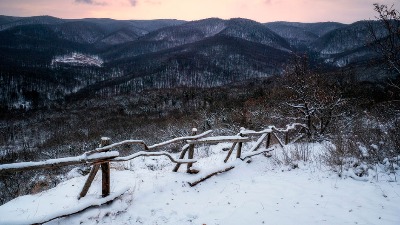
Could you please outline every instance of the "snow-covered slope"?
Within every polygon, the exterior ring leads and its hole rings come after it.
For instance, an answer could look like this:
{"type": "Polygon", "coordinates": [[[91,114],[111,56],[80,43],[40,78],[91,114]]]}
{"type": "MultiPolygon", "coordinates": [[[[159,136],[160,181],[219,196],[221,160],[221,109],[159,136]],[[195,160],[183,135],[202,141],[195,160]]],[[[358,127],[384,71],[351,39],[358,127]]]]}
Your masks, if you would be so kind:
{"type": "MultiPolygon", "coordinates": [[[[284,156],[281,149],[277,149],[269,159],[262,155],[254,156],[251,163],[230,161],[237,166],[229,172],[215,176],[192,188],[186,183],[202,175],[192,175],[184,173],[186,167],[182,167],[178,173],[171,172],[173,165],[165,158],[144,158],[121,164],[113,164],[111,190],[114,195],[129,188],[125,193],[110,204],[90,209],[75,215],[51,221],[47,224],[208,224],[230,224],[300,224],[400,224],[400,186],[398,182],[387,182],[395,178],[383,173],[371,174],[367,182],[354,180],[348,177],[340,178],[326,169],[318,160],[324,152],[324,144],[306,145],[311,155],[309,162],[297,162],[298,168],[283,166],[284,156]]],[[[88,196],[78,201],[77,197],[86,177],[78,176],[60,184],[56,188],[31,196],[23,196],[11,201],[0,207],[0,224],[26,224],[37,222],[39,218],[50,215],[56,215],[77,210],[85,204],[93,204],[100,203],[101,176],[96,177],[88,196]]],[[[196,149],[195,157],[202,158],[195,165],[204,173],[213,168],[221,167],[226,153],[221,150],[231,144],[219,144],[208,148],[204,147],[196,149]]],[[[286,147],[285,151],[296,150],[296,146],[286,147]]],[[[250,143],[243,149],[248,151],[254,143],[250,143]]]]}
{"type": "Polygon", "coordinates": [[[333,30],[346,26],[347,25],[333,22],[309,23],[287,22],[281,21],[273,22],[265,23],[265,26],[278,34],[282,37],[289,41],[291,45],[298,47],[303,47],[308,48],[309,44],[316,40],[323,35],[333,30]]]}
{"type": "Polygon", "coordinates": [[[101,67],[103,63],[103,61],[97,56],[93,56],[74,52],[74,53],[69,54],[61,56],[56,56],[52,61],[52,65],[61,64],[67,64],[77,66],[94,66],[101,67]]]}
{"type": "Polygon", "coordinates": [[[312,43],[311,48],[313,50],[320,53],[322,55],[329,55],[341,53],[348,51],[354,50],[361,47],[365,47],[371,40],[369,28],[369,22],[376,29],[379,37],[382,38],[386,35],[381,24],[376,21],[360,21],[331,31],[323,36],[312,43]]]}

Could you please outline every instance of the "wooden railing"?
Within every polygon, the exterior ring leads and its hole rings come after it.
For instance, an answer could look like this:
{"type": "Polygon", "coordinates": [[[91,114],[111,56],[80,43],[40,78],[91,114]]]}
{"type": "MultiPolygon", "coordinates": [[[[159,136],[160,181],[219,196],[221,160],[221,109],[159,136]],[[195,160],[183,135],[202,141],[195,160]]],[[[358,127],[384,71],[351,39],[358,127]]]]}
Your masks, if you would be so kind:
{"type": "MultiPolygon", "coordinates": [[[[160,143],[148,146],[143,140],[127,140],[111,144],[110,138],[101,138],[101,147],[95,149],[87,152],[79,156],[53,159],[37,162],[25,162],[6,164],[0,165],[0,173],[59,167],[64,166],[82,164],[89,164],[93,165],[86,181],[78,198],[84,197],[87,193],[98,171],[101,169],[102,177],[102,197],[110,195],[110,162],[118,162],[131,160],[143,156],[165,156],[172,162],[176,164],[172,172],[177,172],[182,164],[187,164],[186,172],[192,174],[200,172],[192,168],[193,164],[198,161],[194,158],[194,149],[197,144],[213,144],[225,142],[231,142],[232,144],[223,163],[227,163],[233,152],[236,148],[236,159],[245,160],[255,155],[270,152],[276,148],[270,147],[272,138],[276,139],[277,143],[281,146],[297,141],[302,137],[301,131],[304,126],[303,124],[289,124],[284,129],[271,126],[261,131],[253,131],[242,128],[238,134],[233,136],[221,136],[207,137],[212,133],[212,129],[197,135],[197,129],[193,128],[191,136],[179,137],[160,143]],[[111,150],[126,144],[143,146],[143,150],[127,156],[119,156],[119,152],[111,150]],[[178,142],[185,143],[177,160],[170,153],[163,151],[153,151],[178,142]],[[254,136],[260,136],[250,150],[246,153],[242,153],[242,149],[243,143],[252,141],[254,136]],[[299,127],[301,128],[297,135],[290,141],[290,132],[295,130],[299,127]],[[266,148],[258,150],[265,140],[266,148]],[[186,154],[189,156],[184,160],[186,154]],[[278,136],[283,136],[283,140],[278,136]]],[[[193,182],[189,182],[190,186],[194,186],[199,183],[218,173],[228,171],[234,168],[233,164],[220,171],[216,171],[193,182]]]]}

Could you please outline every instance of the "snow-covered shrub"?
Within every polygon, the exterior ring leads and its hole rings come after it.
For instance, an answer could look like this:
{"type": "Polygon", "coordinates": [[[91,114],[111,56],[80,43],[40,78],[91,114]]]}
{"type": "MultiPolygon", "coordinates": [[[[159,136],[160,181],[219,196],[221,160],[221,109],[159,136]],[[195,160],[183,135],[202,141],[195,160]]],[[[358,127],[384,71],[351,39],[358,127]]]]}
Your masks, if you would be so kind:
{"type": "Polygon", "coordinates": [[[296,143],[298,144],[294,144],[294,149],[292,153],[293,157],[298,161],[302,161],[306,162],[310,160],[311,156],[311,149],[309,144],[307,143],[296,143]]]}
{"type": "Polygon", "coordinates": [[[335,172],[342,173],[343,170],[347,159],[352,157],[353,158],[359,158],[359,152],[355,151],[354,150],[353,146],[353,142],[346,138],[341,137],[333,140],[333,144],[329,145],[326,146],[326,153],[323,157],[324,160],[326,164],[332,168],[335,172]]]}
{"type": "Polygon", "coordinates": [[[377,171],[384,173],[398,173],[398,170],[394,169],[398,163],[397,158],[400,154],[400,117],[399,104],[396,102],[383,102],[378,104],[374,104],[366,100],[362,100],[358,99],[353,101],[352,106],[348,109],[349,113],[340,120],[330,138],[333,145],[327,147],[327,154],[323,157],[325,163],[342,176],[349,172],[351,176],[363,177],[370,176],[377,171]],[[364,107],[359,104],[369,104],[369,108],[364,107]]]}
{"type": "Polygon", "coordinates": [[[274,159],[274,160],[280,162],[277,164],[282,164],[284,165],[291,166],[293,169],[298,167],[299,162],[306,162],[311,161],[312,157],[312,150],[311,143],[301,142],[303,143],[299,143],[291,144],[286,146],[281,150],[281,154],[275,154],[274,159]]]}
{"type": "Polygon", "coordinates": [[[327,146],[327,152],[324,158],[325,163],[341,176],[344,175],[362,177],[377,177],[376,171],[384,173],[394,174],[399,172],[399,150],[395,151],[396,147],[391,144],[386,144],[390,142],[387,136],[383,136],[387,138],[387,142],[373,140],[378,136],[371,129],[368,136],[366,131],[363,135],[364,136],[356,135],[352,137],[344,136],[336,137],[333,141],[333,145],[327,146]],[[369,144],[372,142],[379,144],[369,144]]]}

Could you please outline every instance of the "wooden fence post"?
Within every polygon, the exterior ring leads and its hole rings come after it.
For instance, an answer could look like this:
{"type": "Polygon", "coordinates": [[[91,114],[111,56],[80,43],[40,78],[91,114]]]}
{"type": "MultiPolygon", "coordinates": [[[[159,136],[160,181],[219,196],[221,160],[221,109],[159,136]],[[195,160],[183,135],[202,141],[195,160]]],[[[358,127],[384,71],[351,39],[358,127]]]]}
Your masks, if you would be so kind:
{"type": "Polygon", "coordinates": [[[285,144],[286,146],[289,142],[289,131],[286,131],[285,134],[285,144]]]}
{"type": "MultiPolygon", "coordinates": [[[[271,135],[272,130],[270,133],[268,133],[266,140],[266,149],[268,149],[271,143],[271,139],[272,133],[271,135]]],[[[273,156],[268,152],[265,152],[264,155],[265,157],[269,157],[273,156]]]]}
{"type": "Polygon", "coordinates": [[[272,133],[277,141],[278,141],[278,144],[282,147],[284,147],[284,145],[280,139],[275,133],[276,132],[272,132],[272,133]]]}
{"type": "MultiPolygon", "coordinates": [[[[179,159],[183,159],[188,150],[189,147],[185,147],[187,148],[183,148],[180,155],[179,159]]],[[[181,165],[181,163],[177,163],[174,168],[173,171],[173,172],[177,172],[181,165]]]]}
{"type": "MultiPolygon", "coordinates": [[[[194,155],[194,144],[190,144],[189,146],[188,153],[188,159],[193,159],[194,155]]],[[[187,166],[187,173],[196,173],[199,171],[193,170],[191,168],[193,164],[194,163],[188,163],[187,166]]],[[[198,129],[194,128],[192,130],[192,136],[195,136],[197,134],[197,130],[198,129]]]]}
{"type": "Polygon", "coordinates": [[[232,145],[232,146],[229,151],[224,161],[224,163],[226,163],[230,157],[232,153],[235,148],[235,147],[237,144],[237,142],[234,142],[232,145]]]}
{"type": "MultiPolygon", "coordinates": [[[[102,179],[102,197],[105,197],[109,195],[110,193],[110,162],[103,162],[105,163],[101,163],[102,179]]],[[[101,147],[104,147],[111,144],[111,139],[106,137],[102,137],[101,140],[101,147]]]]}
{"type": "Polygon", "coordinates": [[[101,165],[95,164],[92,168],[88,177],[80,194],[78,199],[79,199],[86,196],[87,193],[94,179],[96,174],[98,171],[101,165]]]}
{"type": "Polygon", "coordinates": [[[268,133],[266,143],[266,148],[269,148],[271,139],[271,133],[268,133]]]}
{"type": "MultiPolygon", "coordinates": [[[[241,154],[243,142],[239,142],[238,144],[237,155],[236,153],[236,158],[241,158],[241,154]]],[[[239,134],[242,138],[243,136],[242,131],[246,128],[241,127],[243,128],[240,128],[240,132],[239,134]]]]}

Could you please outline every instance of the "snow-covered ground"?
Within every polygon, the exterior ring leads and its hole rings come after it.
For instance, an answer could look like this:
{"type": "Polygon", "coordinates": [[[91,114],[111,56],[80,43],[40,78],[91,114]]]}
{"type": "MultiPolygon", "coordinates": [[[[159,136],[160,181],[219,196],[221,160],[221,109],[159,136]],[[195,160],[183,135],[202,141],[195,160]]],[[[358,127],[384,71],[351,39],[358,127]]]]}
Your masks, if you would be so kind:
{"type": "Polygon", "coordinates": [[[104,61],[97,56],[94,56],[85,54],[77,53],[73,53],[61,56],[56,56],[52,61],[52,65],[54,65],[60,63],[68,64],[73,65],[78,65],[85,66],[83,65],[101,67],[104,61]]]}
{"type": "MultiPolygon", "coordinates": [[[[186,165],[182,165],[178,173],[171,172],[174,165],[163,157],[152,157],[138,158],[126,163],[113,164],[111,189],[113,197],[125,193],[111,203],[97,207],[88,209],[81,213],[51,221],[47,224],[167,224],[175,225],[182,224],[230,225],[235,224],[294,224],[298,225],[323,224],[400,224],[400,184],[396,176],[378,172],[378,177],[370,176],[367,181],[361,181],[346,177],[341,178],[324,166],[320,159],[324,146],[319,144],[315,144],[310,147],[311,157],[309,162],[298,162],[298,169],[278,163],[282,160],[281,149],[277,149],[269,159],[262,155],[253,156],[251,163],[241,162],[227,162],[236,165],[234,169],[211,178],[191,188],[188,183],[205,174],[190,175],[185,173],[186,165]]],[[[87,196],[77,201],[77,197],[87,177],[71,172],[70,179],[47,191],[34,195],[20,197],[0,206],[0,224],[30,224],[47,218],[87,207],[89,205],[101,204],[101,176],[97,176],[87,196]]],[[[195,156],[202,158],[195,165],[202,173],[223,166],[223,160],[226,154],[222,149],[231,146],[228,144],[220,144],[196,149],[195,156]]],[[[253,143],[249,143],[245,149],[250,149],[253,143]]]]}

